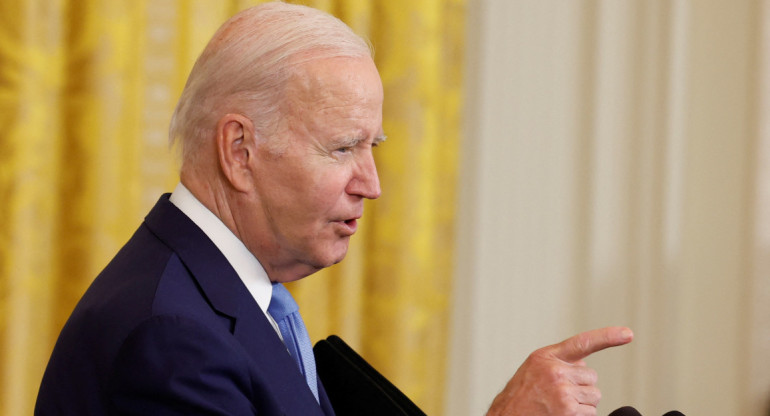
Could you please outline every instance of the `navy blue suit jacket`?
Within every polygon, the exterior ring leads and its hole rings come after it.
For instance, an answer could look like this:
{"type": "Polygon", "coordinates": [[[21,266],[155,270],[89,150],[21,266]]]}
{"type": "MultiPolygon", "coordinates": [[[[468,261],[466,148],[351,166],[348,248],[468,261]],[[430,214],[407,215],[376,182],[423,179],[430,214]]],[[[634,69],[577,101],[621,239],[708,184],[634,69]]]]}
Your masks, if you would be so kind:
{"type": "Polygon", "coordinates": [[[321,406],[316,401],[283,343],[228,261],[204,233],[168,199],[168,194],[162,197],[133,236],[87,290],[61,332],[42,380],[35,411],[35,415],[294,415],[299,416],[334,415],[319,379],[321,406]]]}

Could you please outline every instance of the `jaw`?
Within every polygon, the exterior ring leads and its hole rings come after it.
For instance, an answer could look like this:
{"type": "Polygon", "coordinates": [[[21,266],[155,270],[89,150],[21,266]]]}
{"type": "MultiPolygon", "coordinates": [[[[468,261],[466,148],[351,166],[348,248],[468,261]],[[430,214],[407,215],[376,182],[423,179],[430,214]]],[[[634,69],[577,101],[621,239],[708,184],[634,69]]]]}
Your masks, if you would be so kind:
{"type": "Polygon", "coordinates": [[[278,282],[288,282],[301,279],[325,268],[329,267],[342,261],[347,254],[350,236],[341,236],[335,233],[333,238],[320,239],[309,242],[302,247],[297,248],[281,260],[263,264],[271,281],[278,282]]]}

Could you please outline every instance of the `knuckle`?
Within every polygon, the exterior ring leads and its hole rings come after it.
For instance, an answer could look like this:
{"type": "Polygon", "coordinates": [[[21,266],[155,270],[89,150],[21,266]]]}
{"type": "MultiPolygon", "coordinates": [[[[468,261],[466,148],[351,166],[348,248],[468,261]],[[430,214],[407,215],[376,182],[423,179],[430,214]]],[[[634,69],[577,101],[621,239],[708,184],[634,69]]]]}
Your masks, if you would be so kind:
{"type": "Polygon", "coordinates": [[[564,390],[559,390],[559,392],[557,396],[557,402],[564,408],[569,408],[575,405],[576,401],[575,400],[572,396],[571,394],[564,390]]]}
{"type": "Polygon", "coordinates": [[[553,384],[560,384],[568,378],[566,375],[566,369],[562,366],[552,362],[547,365],[545,373],[547,378],[547,381],[553,384]]]}
{"type": "Polygon", "coordinates": [[[550,357],[550,355],[548,347],[545,347],[538,349],[533,352],[529,355],[529,359],[537,361],[546,359],[550,357]]]}
{"type": "Polygon", "coordinates": [[[574,345],[578,351],[587,352],[591,350],[592,344],[592,340],[590,336],[584,333],[577,335],[574,339],[574,345]]]}
{"type": "Polygon", "coordinates": [[[588,369],[588,378],[590,382],[592,385],[597,383],[598,381],[598,374],[596,370],[592,369],[588,369]]]}
{"type": "Polygon", "coordinates": [[[575,368],[574,378],[573,381],[577,384],[585,386],[595,386],[598,381],[598,373],[594,370],[590,368],[584,367],[579,368],[575,368]]]}

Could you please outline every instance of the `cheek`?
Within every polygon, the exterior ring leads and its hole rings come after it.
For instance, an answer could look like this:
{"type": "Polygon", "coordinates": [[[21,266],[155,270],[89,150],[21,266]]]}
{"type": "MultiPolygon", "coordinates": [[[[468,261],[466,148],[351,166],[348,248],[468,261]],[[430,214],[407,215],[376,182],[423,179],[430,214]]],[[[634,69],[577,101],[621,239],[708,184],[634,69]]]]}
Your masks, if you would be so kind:
{"type": "Polygon", "coordinates": [[[346,204],[346,188],[351,178],[351,170],[346,166],[327,163],[317,164],[311,162],[303,165],[295,164],[288,169],[275,170],[271,172],[272,185],[264,190],[273,194],[274,215],[282,217],[284,226],[292,227],[292,224],[299,226],[311,223],[325,223],[341,215],[351,215],[351,209],[346,204]]]}
{"type": "Polygon", "coordinates": [[[314,182],[309,192],[302,196],[303,200],[307,202],[309,207],[313,206],[312,211],[319,213],[323,213],[332,216],[345,214],[349,214],[349,208],[345,206],[346,202],[345,196],[347,191],[345,191],[348,181],[343,175],[324,175],[314,182]]]}

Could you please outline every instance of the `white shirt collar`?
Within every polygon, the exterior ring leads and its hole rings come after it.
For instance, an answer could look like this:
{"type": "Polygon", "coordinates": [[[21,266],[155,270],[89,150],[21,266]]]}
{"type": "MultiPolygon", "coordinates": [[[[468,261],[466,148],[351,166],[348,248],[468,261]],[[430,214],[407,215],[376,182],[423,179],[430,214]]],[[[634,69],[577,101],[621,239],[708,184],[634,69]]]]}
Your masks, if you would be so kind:
{"type": "Polygon", "coordinates": [[[259,306],[268,318],[272,321],[267,311],[272,295],[272,285],[264,269],[257,259],[220,219],[209,210],[183,185],[179,182],[170,197],[170,201],[186,215],[205,233],[223,254],[241,279],[259,306]]]}

